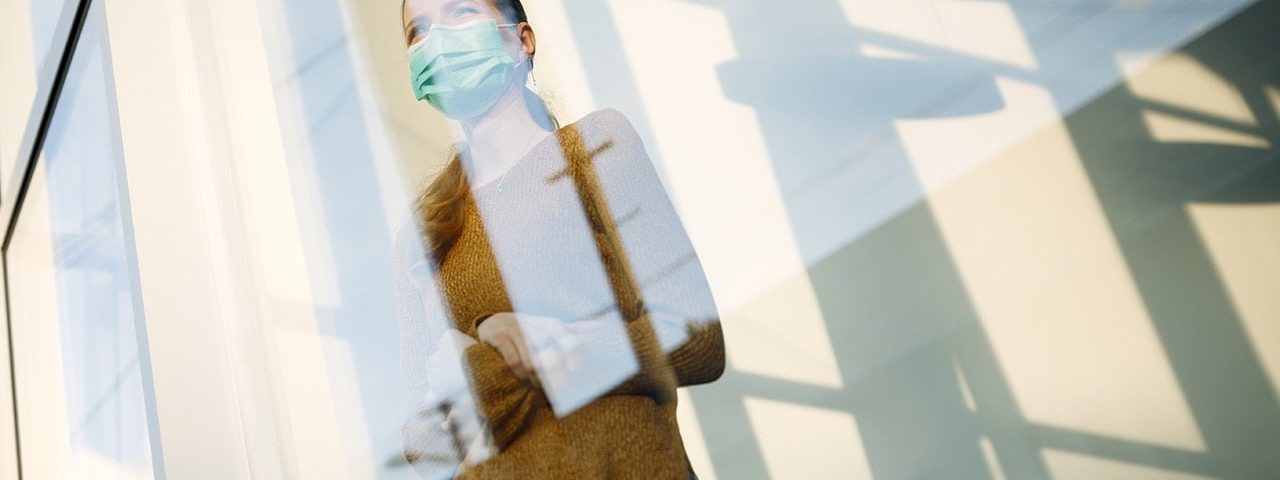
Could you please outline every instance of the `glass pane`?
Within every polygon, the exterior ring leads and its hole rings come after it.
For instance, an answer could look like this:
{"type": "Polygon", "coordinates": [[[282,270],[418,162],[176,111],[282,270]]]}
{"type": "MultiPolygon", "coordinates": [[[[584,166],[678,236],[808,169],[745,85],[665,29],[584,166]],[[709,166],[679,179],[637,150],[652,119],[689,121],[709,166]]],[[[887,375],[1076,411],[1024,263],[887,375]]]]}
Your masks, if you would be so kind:
{"type": "MultiPolygon", "coordinates": [[[[266,17],[265,44],[269,57],[279,60],[270,65],[281,131],[289,158],[287,163],[297,209],[296,214],[308,265],[306,277],[316,288],[314,310],[327,351],[325,369],[341,434],[338,441],[348,457],[346,475],[351,478],[416,479],[416,474],[403,460],[402,432],[406,411],[399,371],[399,326],[396,320],[391,240],[406,206],[407,182],[390,151],[415,145],[447,143],[447,129],[408,131],[389,140],[378,135],[387,132],[385,119],[371,113],[365,96],[382,94],[368,91],[365,83],[372,73],[361,57],[360,40],[346,27],[362,16],[349,16],[344,7],[367,8],[359,2],[337,0],[291,1],[266,0],[257,3],[266,17]]],[[[416,124],[429,119],[410,114],[404,121],[416,124]]],[[[300,458],[302,464],[316,463],[316,458],[300,458]]],[[[401,108],[391,115],[412,113],[401,108]]],[[[265,205],[251,206],[265,211],[265,205]]]]}
{"type": "MultiPolygon", "coordinates": [[[[48,56],[61,52],[54,52],[54,45],[63,43],[56,38],[59,22],[69,20],[77,3],[65,0],[12,0],[0,3],[0,82],[5,88],[0,89],[0,181],[7,182],[16,158],[18,146],[24,134],[38,85],[42,82],[51,82],[53,71],[42,71],[48,56]]],[[[0,191],[9,186],[0,183],[0,191]]]]}
{"type": "Polygon", "coordinates": [[[117,139],[104,38],[101,6],[93,7],[72,68],[7,256],[9,265],[19,419],[24,475],[29,478],[151,478],[152,472],[151,445],[143,383],[143,363],[139,347],[133,267],[122,212],[117,139]]]}
{"type": "MultiPolygon", "coordinates": [[[[482,464],[477,473],[506,471],[519,477],[545,466],[569,479],[586,474],[589,464],[572,466],[552,458],[560,419],[579,418],[563,435],[599,438],[611,424],[635,430],[634,436],[613,438],[608,446],[656,453],[649,466],[641,455],[621,455],[622,468],[643,468],[656,479],[683,475],[687,467],[679,443],[667,435],[679,429],[674,418],[677,381],[706,384],[723,370],[724,354],[715,306],[697,255],[641,139],[621,113],[605,109],[561,115],[567,133],[581,131],[585,138],[580,147],[559,142],[550,122],[519,130],[519,153],[528,155],[510,175],[476,180],[476,203],[457,249],[482,255],[437,269],[424,249],[414,201],[450,158],[446,151],[458,130],[425,102],[414,102],[398,12],[380,5],[337,0],[259,0],[278,117],[292,183],[278,190],[294,194],[309,280],[327,353],[326,375],[348,456],[348,476],[390,478],[447,478],[464,464],[482,464]],[[539,385],[513,375],[492,344],[450,345],[450,339],[479,338],[477,316],[513,312],[523,315],[501,317],[523,328],[539,385]],[[544,183],[568,162],[597,161],[600,167],[582,176],[544,183]],[[593,220],[615,224],[607,243],[597,243],[593,220]],[[509,401],[513,411],[481,418],[481,410],[509,401]],[[441,428],[444,409],[450,410],[456,435],[441,428]],[[500,454],[515,441],[528,453],[500,454]],[[468,387],[496,389],[467,396],[468,387]],[[533,464],[512,459],[521,456],[542,458],[533,464]]],[[[525,70],[516,70],[495,104],[518,116],[520,106],[540,104],[524,94],[525,70]]],[[[550,27],[547,34],[563,39],[567,32],[550,27]]],[[[269,211],[272,205],[256,204],[249,207],[269,211]]]]}
{"type": "Polygon", "coordinates": [[[465,465],[498,477],[615,468],[618,476],[668,477],[690,465],[701,478],[915,478],[941,471],[958,478],[1276,477],[1280,464],[1258,453],[1280,444],[1280,337],[1275,326],[1280,166],[1274,161],[1280,92],[1280,58],[1264,46],[1280,43],[1275,3],[1233,0],[1195,7],[1157,0],[1113,9],[1093,2],[848,2],[524,1],[538,37],[536,82],[499,48],[454,49],[478,38],[513,40],[493,22],[468,23],[502,2],[407,1],[441,26],[419,72],[483,68],[432,86],[434,104],[415,101],[399,3],[346,0],[259,0],[194,22],[220,55],[198,55],[199,71],[270,76],[202,76],[206,102],[237,98],[209,111],[254,121],[213,141],[264,153],[228,161],[236,210],[227,229],[267,271],[240,283],[272,307],[266,325],[287,411],[265,404],[251,413],[272,416],[302,453],[280,461],[357,478],[447,478],[465,465]],[[540,140],[521,85],[547,92],[572,141],[540,140]],[[662,328],[662,323],[721,316],[725,333],[662,328]],[[463,110],[502,97],[457,124],[442,117],[449,91],[463,110]],[[416,202],[434,180],[451,177],[461,195],[430,195],[421,213],[416,202]],[[694,347],[670,358],[678,379],[658,376],[667,344],[694,347]],[[591,181],[601,182],[609,208],[584,208],[591,181]],[[641,311],[655,324],[650,334],[617,327],[641,311]],[[448,146],[471,141],[474,163],[453,163],[448,146]],[[479,332],[503,321],[526,345],[479,332]],[[599,168],[564,174],[569,151],[599,168]],[[620,281],[627,259],[644,301],[620,281]],[[444,248],[416,230],[423,215],[429,235],[454,236],[444,248]],[[621,241],[609,240],[608,215],[613,215],[621,241]]]}

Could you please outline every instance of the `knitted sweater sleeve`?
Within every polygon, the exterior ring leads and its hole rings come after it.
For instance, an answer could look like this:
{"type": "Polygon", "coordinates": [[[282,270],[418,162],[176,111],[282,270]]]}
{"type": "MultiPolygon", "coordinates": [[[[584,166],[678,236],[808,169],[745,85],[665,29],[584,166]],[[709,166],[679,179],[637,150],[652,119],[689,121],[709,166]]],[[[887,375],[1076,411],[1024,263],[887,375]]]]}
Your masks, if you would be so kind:
{"type": "Polygon", "coordinates": [[[506,449],[527,429],[539,410],[546,408],[546,400],[541,392],[514,375],[499,352],[488,344],[478,343],[466,348],[465,359],[469,368],[471,385],[494,444],[500,450],[506,449]]]}
{"type": "Polygon", "coordinates": [[[466,404],[458,412],[442,410],[438,393],[448,389],[443,383],[456,383],[461,374],[449,370],[457,370],[458,363],[441,362],[446,355],[439,352],[440,340],[449,327],[440,297],[429,281],[428,265],[419,242],[416,227],[410,224],[401,227],[397,233],[393,253],[393,266],[397,313],[400,327],[400,367],[406,400],[410,410],[402,426],[404,456],[421,478],[434,479],[453,478],[465,457],[466,446],[479,436],[475,427],[479,424],[475,415],[458,415],[467,411],[466,404]],[[454,429],[445,426],[449,416],[455,417],[454,429]],[[456,377],[454,382],[444,382],[448,376],[456,377]]]}
{"type": "Polygon", "coordinates": [[[580,322],[554,335],[556,321],[521,323],[528,333],[543,334],[529,345],[534,357],[554,359],[535,363],[547,396],[558,416],[567,415],[594,397],[621,395],[648,395],[661,402],[673,399],[675,387],[713,382],[724,370],[724,343],[715,304],[697,254],[635,128],[617,111],[604,110],[560,131],[561,146],[571,164],[569,175],[585,210],[614,295],[610,311],[601,320],[580,322]],[[562,339],[548,343],[550,336],[562,339]]]}
{"type": "MultiPolygon", "coordinates": [[[[644,314],[627,322],[631,339],[647,338],[641,331],[657,331],[658,324],[682,326],[688,331],[689,340],[672,351],[664,351],[658,342],[636,342],[632,345],[637,358],[662,358],[673,375],[676,387],[710,383],[722,375],[725,364],[724,341],[717,308],[697,253],[665,188],[636,131],[621,113],[607,110],[597,114],[597,121],[605,135],[584,131],[584,142],[598,152],[591,164],[614,220],[612,224],[624,248],[621,257],[629,263],[644,306],[644,314]]],[[[665,388],[652,372],[642,371],[611,390],[609,394],[664,394],[660,390],[665,388]]]]}
{"type": "Polygon", "coordinates": [[[438,285],[434,283],[417,237],[407,231],[397,235],[394,263],[398,315],[401,327],[401,369],[409,403],[414,409],[403,428],[406,456],[423,478],[452,478],[462,463],[479,464],[492,455],[493,449],[502,450],[515,441],[545,402],[540,392],[514,375],[495,348],[480,342],[463,348],[448,338],[453,326],[438,285]]]}

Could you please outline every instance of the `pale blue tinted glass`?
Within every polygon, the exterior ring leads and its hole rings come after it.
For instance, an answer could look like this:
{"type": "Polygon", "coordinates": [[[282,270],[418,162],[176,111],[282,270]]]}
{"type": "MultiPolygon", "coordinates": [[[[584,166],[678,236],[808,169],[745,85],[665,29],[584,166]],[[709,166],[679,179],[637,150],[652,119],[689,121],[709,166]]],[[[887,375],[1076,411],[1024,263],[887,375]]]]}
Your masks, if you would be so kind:
{"type": "Polygon", "coordinates": [[[68,7],[70,2],[63,0],[29,0],[30,25],[37,69],[42,65],[52,50],[59,20],[62,15],[70,15],[74,11],[68,7]]]}
{"type": "MultiPolygon", "coordinates": [[[[19,146],[37,103],[36,94],[40,86],[49,87],[56,71],[56,61],[50,64],[49,56],[60,54],[65,33],[60,38],[58,26],[64,21],[69,23],[75,11],[76,2],[61,0],[13,0],[0,7],[0,33],[4,43],[0,45],[0,101],[0,181],[7,181],[19,152],[19,146]]],[[[0,184],[0,191],[10,185],[0,184]]]]}
{"type": "Polygon", "coordinates": [[[31,28],[32,44],[35,48],[36,54],[36,66],[43,64],[48,55],[54,42],[54,36],[58,28],[58,19],[65,14],[72,14],[73,10],[68,9],[68,1],[62,0],[36,0],[27,2],[31,7],[31,28]]]}
{"type": "Polygon", "coordinates": [[[39,168],[43,168],[48,179],[48,199],[55,272],[70,443],[76,463],[74,472],[107,479],[111,474],[148,475],[153,471],[146,405],[143,392],[143,362],[137,335],[140,320],[135,309],[134,268],[126,235],[121,201],[127,194],[121,190],[118,139],[106,44],[105,23],[100,2],[91,12],[59,103],[39,168]]]}

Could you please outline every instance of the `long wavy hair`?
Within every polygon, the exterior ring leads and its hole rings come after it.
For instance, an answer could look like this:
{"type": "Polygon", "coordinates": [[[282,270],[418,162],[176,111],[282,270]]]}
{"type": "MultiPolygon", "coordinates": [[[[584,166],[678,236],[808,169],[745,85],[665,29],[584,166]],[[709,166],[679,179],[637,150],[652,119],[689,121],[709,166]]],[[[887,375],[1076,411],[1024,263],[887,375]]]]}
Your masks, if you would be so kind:
{"type": "MultiPolygon", "coordinates": [[[[415,213],[424,236],[424,246],[439,264],[460,236],[465,224],[464,205],[470,190],[462,163],[462,156],[468,154],[468,146],[464,144],[455,144],[447,152],[448,160],[441,171],[427,184],[415,202],[415,213]]],[[[553,131],[559,128],[558,122],[551,113],[546,102],[539,93],[525,87],[523,91],[525,101],[537,121],[545,128],[553,131]]],[[[528,18],[521,0],[486,0],[498,9],[509,23],[528,23],[528,18]]],[[[533,65],[531,57],[527,68],[531,73],[533,65]]],[[[404,12],[404,0],[401,11],[404,12]]]]}

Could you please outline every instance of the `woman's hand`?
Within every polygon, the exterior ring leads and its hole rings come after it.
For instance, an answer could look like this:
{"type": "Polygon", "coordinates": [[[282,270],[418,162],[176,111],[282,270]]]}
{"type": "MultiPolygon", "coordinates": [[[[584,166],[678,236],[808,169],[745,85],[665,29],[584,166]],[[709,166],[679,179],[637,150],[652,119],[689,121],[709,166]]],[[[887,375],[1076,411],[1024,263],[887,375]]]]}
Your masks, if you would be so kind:
{"type": "Polygon", "coordinates": [[[427,397],[424,401],[429,405],[433,407],[447,400],[452,401],[457,395],[461,395],[467,392],[468,382],[463,362],[463,354],[467,348],[478,343],[475,339],[456,329],[450,329],[438,338],[433,352],[426,362],[426,374],[429,379],[427,397]]]}
{"type": "Polygon", "coordinates": [[[445,334],[453,341],[454,341],[458,351],[461,352],[472,345],[478,343],[475,339],[456,329],[451,328],[445,334]]]}
{"type": "Polygon", "coordinates": [[[515,313],[505,312],[492,315],[484,319],[477,327],[477,334],[481,341],[494,347],[503,357],[507,365],[516,376],[522,380],[531,383],[536,387],[541,388],[534,365],[533,358],[529,350],[519,327],[518,317],[515,313]]]}

